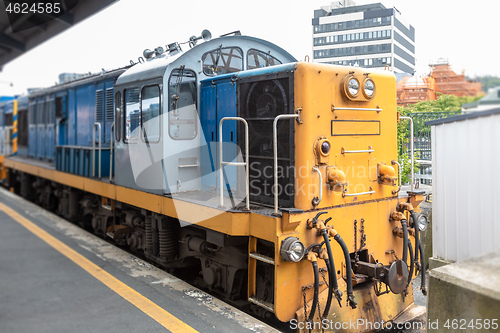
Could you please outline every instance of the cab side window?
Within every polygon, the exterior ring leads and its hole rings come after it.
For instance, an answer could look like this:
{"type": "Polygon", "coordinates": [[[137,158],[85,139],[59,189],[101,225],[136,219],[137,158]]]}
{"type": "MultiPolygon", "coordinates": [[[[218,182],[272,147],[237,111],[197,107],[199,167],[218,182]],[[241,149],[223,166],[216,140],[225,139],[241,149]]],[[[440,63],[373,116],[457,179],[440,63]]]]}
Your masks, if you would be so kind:
{"type": "Polygon", "coordinates": [[[210,51],[202,55],[203,70],[204,74],[208,76],[214,76],[222,74],[237,72],[243,70],[243,52],[240,48],[236,47],[220,47],[220,48],[210,51]]]}
{"type": "Polygon", "coordinates": [[[140,119],[140,115],[139,106],[140,106],[139,99],[139,88],[131,88],[124,91],[125,112],[124,123],[124,136],[125,142],[139,138],[140,119]]]}
{"type": "Polygon", "coordinates": [[[282,64],[282,62],[273,56],[272,56],[268,53],[255,49],[250,49],[247,53],[247,65],[248,69],[251,69],[272,66],[282,64]]]}
{"type": "Polygon", "coordinates": [[[182,67],[173,70],[169,79],[168,89],[169,103],[168,119],[169,123],[168,127],[170,137],[175,140],[182,140],[193,139],[197,134],[197,95],[196,76],[194,71],[182,67]]]}
{"type": "Polygon", "coordinates": [[[142,87],[141,98],[141,114],[142,132],[145,142],[159,142],[160,138],[160,87],[156,85],[142,87]]]}
{"type": "Polygon", "coordinates": [[[121,128],[122,130],[121,121],[122,111],[121,96],[121,92],[117,91],[115,95],[115,129],[114,127],[116,141],[119,142],[121,139],[121,128]]]}

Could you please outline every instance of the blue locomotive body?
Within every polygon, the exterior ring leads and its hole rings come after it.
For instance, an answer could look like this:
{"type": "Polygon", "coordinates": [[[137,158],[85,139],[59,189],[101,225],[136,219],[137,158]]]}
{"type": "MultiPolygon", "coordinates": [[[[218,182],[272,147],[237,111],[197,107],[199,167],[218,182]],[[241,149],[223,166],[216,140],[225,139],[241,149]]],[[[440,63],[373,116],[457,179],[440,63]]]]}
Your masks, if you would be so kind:
{"type": "Polygon", "coordinates": [[[63,83],[50,88],[38,90],[29,95],[28,121],[26,129],[20,127],[20,131],[26,130],[28,134],[27,157],[35,159],[54,163],[57,170],[89,177],[93,176],[92,170],[102,169],[101,177],[108,177],[111,163],[110,154],[111,134],[114,115],[113,89],[115,80],[126,69],[120,69],[105,73],[85,76],[77,80],[67,83],[63,83]]]}

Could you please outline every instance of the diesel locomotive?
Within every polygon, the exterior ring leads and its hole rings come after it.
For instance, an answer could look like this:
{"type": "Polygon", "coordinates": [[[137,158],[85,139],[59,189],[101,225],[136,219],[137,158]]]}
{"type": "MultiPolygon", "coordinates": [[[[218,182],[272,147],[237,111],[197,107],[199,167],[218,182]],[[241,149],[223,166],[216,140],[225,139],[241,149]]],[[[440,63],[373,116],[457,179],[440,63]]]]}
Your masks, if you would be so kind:
{"type": "Polygon", "coordinates": [[[374,330],[370,325],[354,328],[343,324],[361,319],[370,322],[394,322],[413,307],[412,279],[420,270],[425,281],[425,263],[418,231],[423,219],[418,210],[424,194],[418,191],[401,192],[401,168],[397,160],[396,80],[392,72],[298,61],[283,49],[267,41],[233,32],[213,39],[207,30],[199,37],[193,36],[186,44],[175,43],[149,50],[126,67],[81,77],[7,101],[0,105],[0,158],[2,183],[14,192],[137,253],[167,270],[191,272],[197,284],[226,300],[261,315],[271,315],[284,322],[295,320],[304,329],[320,329],[319,322],[341,323],[338,330],[359,332],[374,330]]]}

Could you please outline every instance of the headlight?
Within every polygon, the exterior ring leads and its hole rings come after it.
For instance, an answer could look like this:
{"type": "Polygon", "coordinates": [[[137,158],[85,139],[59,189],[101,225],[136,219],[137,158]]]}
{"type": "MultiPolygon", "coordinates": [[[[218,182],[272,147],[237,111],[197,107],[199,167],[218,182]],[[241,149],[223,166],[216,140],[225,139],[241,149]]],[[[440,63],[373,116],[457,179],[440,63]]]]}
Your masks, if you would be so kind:
{"type": "Polygon", "coordinates": [[[350,96],[352,97],[356,97],[359,92],[359,81],[355,78],[350,78],[348,82],[348,88],[347,90],[350,96]]]}
{"type": "Polygon", "coordinates": [[[368,99],[370,99],[374,96],[375,90],[375,86],[374,81],[370,78],[368,78],[364,80],[363,87],[363,92],[364,96],[368,99]]]}
{"type": "Polygon", "coordinates": [[[417,225],[420,231],[425,231],[428,225],[428,221],[425,215],[423,214],[419,214],[419,216],[417,218],[417,225]]]}
{"type": "Polygon", "coordinates": [[[299,262],[303,258],[305,250],[304,245],[300,242],[298,238],[294,237],[287,237],[282,243],[280,252],[282,257],[284,261],[299,262]]]}

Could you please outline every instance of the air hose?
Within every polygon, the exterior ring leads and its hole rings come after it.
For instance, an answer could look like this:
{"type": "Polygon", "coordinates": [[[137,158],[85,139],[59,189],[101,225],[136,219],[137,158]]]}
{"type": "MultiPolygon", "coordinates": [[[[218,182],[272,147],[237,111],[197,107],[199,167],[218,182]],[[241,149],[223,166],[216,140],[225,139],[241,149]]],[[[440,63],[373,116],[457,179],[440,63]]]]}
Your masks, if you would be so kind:
{"type": "Polygon", "coordinates": [[[328,272],[329,278],[328,288],[329,288],[328,292],[328,296],[324,311],[322,317],[325,318],[328,314],[331,304],[333,296],[333,289],[332,280],[330,276],[332,275],[331,265],[330,264],[329,259],[324,259],[326,267],[328,272]]]}
{"type": "Polygon", "coordinates": [[[409,210],[413,220],[415,232],[415,262],[419,262],[419,253],[420,251],[420,256],[421,286],[422,294],[427,295],[426,284],[425,282],[426,278],[426,266],[423,246],[420,239],[419,234],[419,228],[417,220],[417,214],[413,210],[409,210]]]}
{"type": "Polygon", "coordinates": [[[353,309],[357,308],[357,304],[354,300],[352,280],[352,271],[351,260],[349,252],[347,247],[345,243],[339,234],[334,235],[334,239],[338,242],[341,247],[343,251],[346,263],[347,279],[347,297],[348,305],[353,309]]]}
{"type": "Polygon", "coordinates": [[[424,252],[423,246],[421,242],[419,241],[420,258],[421,266],[421,290],[424,295],[427,295],[426,284],[425,282],[426,278],[426,266],[424,252]]]}
{"type": "Polygon", "coordinates": [[[420,232],[417,220],[417,214],[413,211],[415,210],[410,210],[410,214],[413,220],[413,226],[415,230],[415,262],[418,262],[419,260],[419,245],[420,243],[419,230],[420,232]]]}
{"type": "MultiPolygon", "coordinates": [[[[412,279],[414,268],[414,262],[413,247],[411,242],[409,240],[408,245],[408,246],[410,257],[410,263],[408,279],[408,285],[409,285],[412,279]]],[[[416,246],[418,246],[418,245],[416,242],[416,246]]]]}
{"type": "Polygon", "coordinates": [[[319,271],[318,266],[316,261],[311,261],[312,263],[314,274],[314,293],[312,306],[311,311],[309,316],[309,320],[313,320],[319,297],[319,271]]]}
{"type": "Polygon", "coordinates": [[[403,250],[402,259],[405,264],[407,264],[408,248],[408,236],[407,221],[404,219],[402,219],[401,222],[403,233],[403,250]]]}
{"type": "MultiPolygon", "coordinates": [[[[336,273],[330,241],[328,236],[328,232],[325,227],[322,232],[328,255],[328,260],[324,259],[327,266],[329,277],[329,292],[326,305],[323,314],[323,318],[327,317],[331,304],[333,294],[339,295],[338,287],[338,283],[336,273]]],[[[340,301],[339,296],[335,296],[339,299],[339,305],[340,301]]]]}

